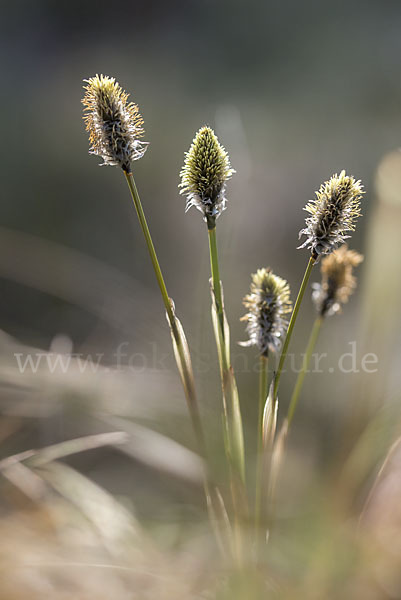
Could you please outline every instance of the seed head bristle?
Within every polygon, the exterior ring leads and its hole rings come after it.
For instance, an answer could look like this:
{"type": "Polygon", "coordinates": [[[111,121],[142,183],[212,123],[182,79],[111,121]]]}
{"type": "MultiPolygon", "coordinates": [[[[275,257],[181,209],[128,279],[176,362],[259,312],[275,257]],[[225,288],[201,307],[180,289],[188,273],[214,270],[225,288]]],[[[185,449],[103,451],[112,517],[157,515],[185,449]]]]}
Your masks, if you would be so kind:
{"type": "Polygon", "coordinates": [[[105,165],[119,166],[128,173],[132,161],[140,159],[146,151],[147,143],[139,140],[144,135],[143,120],[139,112],[138,106],[132,102],[128,102],[128,95],[113,78],[102,75],[97,75],[85,81],[85,94],[82,102],[84,106],[86,129],[89,133],[90,153],[101,156],[105,165]]]}
{"type": "Polygon", "coordinates": [[[355,221],[361,215],[360,208],[360,199],[364,193],[361,181],[357,181],[351,176],[347,176],[344,170],[339,175],[335,174],[328,181],[324,182],[316,193],[316,198],[308,202],[304,209],[311,215],[306,218],[306,227],[300,231],[299,237],[306,234],[307,238],[300,248],[309,247],[312,251],[312,257],[317,258],[323,254],[330,254],[349,237],[347,233],[355,230],[355,221]]]}
{"type": "Polygon", "coordinates": [[[205,221],[213,223],[226,207],[225,188],[226,182],[235,172],[231,167],[229,157],[223,146],[219,142],[213,130],[209,126],[204,126],[197,133],[189,150],[185,155],[184,165],[180,173],[181,181],[179,185],[181,194],[187,196],[186,211],[193,206],[203,213],[205,221]]]}
{"type": "Polygon", "coordinates": [[[342,305],[346,303],[356,287],[356,279],[353,273],[353,268],[359,265],[363,260],[363,256],[354,250],[349,250],[346,243],[322,260],[321,269],[322,278],[320,283],[313,284],[313,289],[312,298],[319,315],[323,317],[329,316],[341,312],[342,305]]]}
{"type": "Polygon", "coordinates": [[[290,298],[290,289],[288,284],[285,280],[274,274],[270,268],[261,268],[252,277],[250,293],[244,297],[243,304],[249,312],[240,320],[247,321],[246,329],[249,337],[248,341],[239,343],[243,346],[257,345],[260,354],[267,356],[269,351],[278,351],[281,347],[284,336],[288,326],[289,316],[292,311],[292,304],[290,298]]]}

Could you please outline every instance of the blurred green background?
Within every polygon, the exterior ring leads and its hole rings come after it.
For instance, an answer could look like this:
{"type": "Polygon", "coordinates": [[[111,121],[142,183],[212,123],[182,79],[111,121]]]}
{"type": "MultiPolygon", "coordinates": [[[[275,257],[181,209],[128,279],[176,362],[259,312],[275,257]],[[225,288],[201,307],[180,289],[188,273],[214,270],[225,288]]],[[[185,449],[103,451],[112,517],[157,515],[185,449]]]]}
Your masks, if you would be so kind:
{"type": "MultiPolygon", "coordinates": [[[[97,167],[101,159],[88,155],[88,142],[82,119],[83,80],[97,73],[114,76],[140,107],[150,145],[143,159],[134,164],[134,173],[168,287],[190,343],[203,415],[216,439],[219,435],[220,392],[210,318],[209,269],[206,227],[198,210],[184,214],[185,200],[178,194],[179,170],[196,130],[205,123],[213,127],[229,154],[236,173],[228,185],[228,208],[217,222],[221,268],[248,443],[252,449],[256,402],[256,353],[235,346],[244,337],[242,298],[248,290],[251,272],[265,265],[289,281],[294,298],[309,253],[296,249],[305,214],[302,209],[323,181],[344,168],[366,185],[362,217],[349,245],[367,256],[357,274],[361,284],[342,315],[327,322],[318,347],[333,356],[332,364],[358,338],[358,356],[371,351],[379,356],[379,372],[365,377],[329,371],[307,380],[291,445],[306,457],[295,487],[317,469],[323,472],[346,440],[343,422],[358,418],[359,404],[373,406],[398,401],[400,343],[399,288],[400,183],[400,160],[395,157],[380,206],[380,188],[375,183],[375,172],[384,155],[399,148],[401,136],[401,5],[398,0],[278,1],[121,1],[18,1],[1,3],[2,140],[1,151],[0,308],[3,365],[2,408],[5,419],[17,419],[16,432],[5,436],[2,455],[99,430],[98,415],[102,411],[148,423],[192,449],[193,442],[173,358],[168,329],[151,267],[123,175],[115,168],[97,167]],[[104,372],[83,383],[79,372],[71,385],[50,375],[37,378],[18,374],[14,354],[23,346],[101,356],[104,372]],[[108,367],[116,367],[116,352],[123,343],[123,381],[107,379],[108,367]],[[83,416],[81,393],[91,401],[89,415],[83,416]],[[390,323],[384,331],[380,324],[386,313],[390,323]]],[[[120,455],[101,451],[73,463],[118,494],[143,496],[142,511],[155,518],[148,493],[156,483],[145,469],[139,487],[130,482],[131,463],[122,464],[120,455]]],[[[292,352],[302,352],[314,313],[308,292],[297,327],[292,352]]],[[[288,373],[281,390],[283,412],[296,375],[288,373]]],[[[163,507],[169,489],[182,502],[181,491],[161,483],[163,507]]],[[[291,476],[297,477],[297,461],[291,476]]],[[[312,278],[319,279],[317,266],[312,278]]]]}

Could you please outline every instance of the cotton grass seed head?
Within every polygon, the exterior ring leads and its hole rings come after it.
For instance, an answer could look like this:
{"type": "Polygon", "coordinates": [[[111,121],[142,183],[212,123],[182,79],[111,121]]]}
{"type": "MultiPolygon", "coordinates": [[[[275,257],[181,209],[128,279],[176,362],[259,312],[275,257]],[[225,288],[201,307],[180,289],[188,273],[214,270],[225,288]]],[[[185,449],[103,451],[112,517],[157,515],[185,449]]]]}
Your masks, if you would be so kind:
{"type": "Polygon", "coordinates": [[[249,337],[248,341],[239,343],[243,346],[257,346],[261,355],[267,356],[269,351],[277,351],[281,348],[282,342],[288,326],[289,316],[292,310],[292,304],[290,298],[290,289],[288,284],[285,280],[274,274],[270,268],[262,268],[252,275],[251,289],[249,294],[244,297],[243,304],[249,312],[240,320],[247,321],[246,329],[249,337]]]}
{"type": "Polygon", "coordinates": [[[330,316],[340,312],[342,305],[346,303],[356,287],[356,279],[353,274],[353,268],[359,265],[363,260],[363,256],[357,252],[349,249],[345,243],[344,245],[322,260],[321,269],[322,278],[320,283],[313,284],[313,289],[312,298],[319,315],[323,317],[330,316]]]}
{"type": "Polygon", "coordinates": [[[197,133],[189,150],[185,155],[184,165],[180,173],[181,180],[179,192],[187,197],[186,210],[194,206],[203,213],[204,219],[212,229],[216,219],[226,207],[225,189],[227,181],[235,171],[231,167],[229,157],[223,146],[219,142],[213,130],[209,126],[204,126],[197,133]]]}
{"type": "Polygon", "coordinates": [[[306,234],[307,238],[300,248],[307,247],[312,250],[312,255],[315,259],[322,255],[331,253],[350,236],[346,234],[355,230],[355,221],[360,215],[360,200],[364,192],[362,184],[351,176],[347,176],[344,170],[339,175],[335,174],[328,181],[324,182],[316,193],[316,198],[308,202],[304,210],[308,212],[310,216],[306,218],[306,227],[300,231],[299,237],[306,234]]]}
{"type": "Polygon", "coordinates": [[[147,143],[139,140],[144,135],[143,121],[136,104],[128,101],[128,95],[112,77],[97,75],[85,81],[85,94],[82,100],[84,107],[86,128],[89,133],[90,153],[103,157],[104,165],[120,166],[124,171],[129,172],[131,162],[140,159],[145,153],[147,143]]]}

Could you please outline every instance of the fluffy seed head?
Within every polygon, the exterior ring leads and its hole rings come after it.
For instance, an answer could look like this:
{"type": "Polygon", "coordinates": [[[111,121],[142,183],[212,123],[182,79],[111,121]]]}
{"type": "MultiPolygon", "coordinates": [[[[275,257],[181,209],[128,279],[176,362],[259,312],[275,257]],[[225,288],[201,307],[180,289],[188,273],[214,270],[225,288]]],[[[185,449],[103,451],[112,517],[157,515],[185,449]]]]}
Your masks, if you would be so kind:
{"type": "Polygon", "coordinates": [[[223,146],[219,142],[214,132],[210,127],[204,126],[197,133],[189,150],[185,155],[184,165],[180,173],[181,181],[180,186],[180,193],[187,196],[186,211],[193,206],[203,213],[205,221],[212,224],[226,207],[225,188],[226,182],[235,171],[231,167],[229,157],[223,146]]]}
{"type": "Polygon", "coordinates": [[[124,171],[129,171],[131,162],[140,158],[144,155],[148,143],[139,140],[143,135],[143,121],[136,104],[127,101],[129,96],[112,77],[97,75],[85,81],[85,94],[82,100],[84,106],[86,129],[89,133],[90,153],[101,156],[105,165],[120,166],[124,171]]]}
{"type": "Polygon", "coordinates": [[[250,339],[239,344],[245,346],[256,345],[262,355],[267,356],[269,351],[278,351],[281,346],[288,324],[290,314],[292,310],[292,304],[290,298],[290,289],[288,284],[285,280],[274,274],[270,268],[262,268],[252,275],[251,289],[249,294],[244,297],[243,304],[249,312],[240,320],[247,321],[246,329],[250,339]]]}
{"type": "Polygon", "coordinates": [[[329,254],[350,237],[347,233],[355,230],[355,221],[360,215],[360,200],[364,192],[362,184],[351,176],[347,176],[344,170],[339,175],[335,174],[328,181],[324,182],[316,193],[316,198],[308,202],[304,209],[311,215],[306,218],[306,227],[300,231],[299,237],[306,234],[307,238],[300,248],[307,247],[312,250],[312,254],[316,259],[322,254],[329,254]]]}
{"type": "Polygon", "coordinates": [[[312,298],[317,310],[322,317],[333,315],[341,311],[341,306],[346,303],[356,287],[356,279],[353,274],[353,268],[360,264],[363,260],[363,256],[354,250],[348,250],[346,243],[322,260],[321,269],[322,278],[320,283],[313,284],[313,289],[312,298]]]}

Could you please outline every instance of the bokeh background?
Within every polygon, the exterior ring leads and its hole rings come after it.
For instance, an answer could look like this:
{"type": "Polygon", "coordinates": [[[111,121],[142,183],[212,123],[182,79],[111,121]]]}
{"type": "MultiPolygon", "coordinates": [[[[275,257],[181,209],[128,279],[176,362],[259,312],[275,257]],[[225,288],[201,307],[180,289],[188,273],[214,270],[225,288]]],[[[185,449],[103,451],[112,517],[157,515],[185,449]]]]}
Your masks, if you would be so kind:
{"type": "MultiPolygon", "coordinates": [[[[283,477],[281,522],[285,533],[272,560],[280,579],[299,582],[299,572],[325,545],[321,538],[331,538],[332,511],[318,508],[321,499],[331,497],[339,479],[352,489],[352,507],[361,505],[380,462],[398,433],[401,338],[400,307],[401,155],[401,5],[398,0],[308,1],[121,1],[1,1],[2,112],[0,251],[1,406],[0,439],[2,457],[76,437],[114,430],[129,431],[129,441],[116,449],[97,448],[71,457],[62,462],[137,513],[167,553],[188,541],[188,522],[197,530],[204,516],[194,442],[171,350],[169,333],[153,274],[124,178],[116,168],[98,167],[100,159],[88,155],[88,142],[82,119],[83,80],[99,72],[115,77],[140,107],[150,145],[143,159],[135,164],[135,176],[169,290],[190,342],[203,417],[218,452],[220,398],[214,341],[210,322],[209,265],[206,228],[198,211],[186,213],[177,186],[185,152],[200,125],[211,125],[228,151],[236,172],[228,186],[228,208],[217,223],[221,268],[249,452],[254,452],[257,377],[255,352],[235,345],[245,338],[241,300],[249,288],[251,272],[266,265],[289,281],[295,297],[307,259],[307,250],[296,250],[305,215],[301,209],[324,180],[344,168],[364,183],[363,216],[349,245],[366,255],[358,273],[360,285],[343,314],[327,322],[319,342],[319,351],[330,353],[322,374],[307,378],[283,477]],[[40,363],[37,373],[21,373],[15,356],[50,352],[91,357],[101,365],[93,372],[72,362],[66,374],[40,363]],[[358,365],[366,352],[378,355],[377,373],[339,373],[337,361],[356,340],[358,365]]],[[[384,570],[365,589],[360,581],[348,597],[367,597],[367,589],[379,590],[368,598],[400,597],[401,584],[386,561],[384,570]]],[[[25,510],[29,489],[14,495],[12,476],[3,486],[4,528],[8,528],[16,510],[25,510]]],[[[299,358],[315,313],[307,294],[291,350],[299,358]]],[[[36,594],[40,578],[36,570],[30,579],[17,573],[2,597],[18,597],[19,586],[36,594]]],[[[332,578],[306,579],[305,597],[332,597],[332,578]]],[[[289,372],[283,382],[280,400],[284,414],[296,374],[289,372]]],[[[68,585],[40,572],[54,597],[68,585]]],[[[19,541],[24,550],[33,535],[28,524],[19,541]]],[[[116,597],[131,598],[117,576],[116,597]]],[[[78,585],[75,574],[68,573],[69,586],[78,585]]],[[[328,550],[323,574],[332,557],[328,550]]]]}

